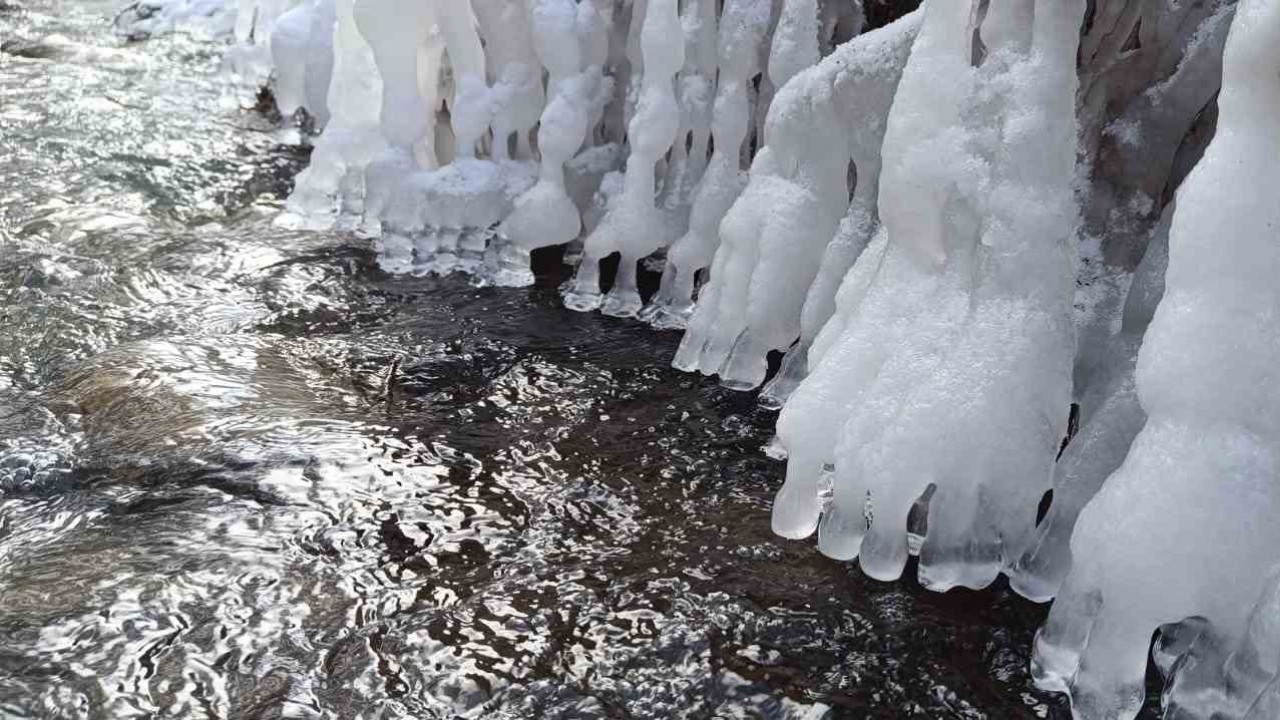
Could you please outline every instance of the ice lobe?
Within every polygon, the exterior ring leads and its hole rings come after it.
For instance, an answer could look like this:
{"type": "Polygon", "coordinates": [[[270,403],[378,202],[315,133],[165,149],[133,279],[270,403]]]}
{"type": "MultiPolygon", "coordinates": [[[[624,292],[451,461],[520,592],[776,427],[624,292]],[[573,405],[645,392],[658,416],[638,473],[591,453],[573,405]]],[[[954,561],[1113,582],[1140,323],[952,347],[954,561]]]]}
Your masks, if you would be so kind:
{"type": "MultiPolygon", "coordinates": [[[[649,0],[644,13],[640,41],[643,72],[636,111],[628,127],[628,137],[631,145],[622,192],[596,229],[586,239],[582,261],[564,297],[565,305],[573,310],[586,311],[600,308],[608,315],[633,316],[642,308],[635,280],[638,261],[669,242],[666,217],[656,205],[656,168],[677,138],[679,111],[672,80],[684,63],[684,44],[676,0],[649,0]],[[615,252],[621,253],[621,260],[609,297],[601,296],[599,284],[599,261],[615,252]]],[[[639,20],[633,15],[633,28],[639,20]]]]}
{"type": "Polygon", "coordinates": [[[435,22],[434,4],[425,2],[402,3],[395,0],[359,0],[354,7],[354,15],[359,32],[372,49],[382,86],[380,121],[383,135],[392,146],[406,150],[423,140],[429,129],[428,115],[434,115],[434,103],[429,104],[420,89],[418,73],[422,72],[434,83],[439,72],[432,74],[432,67],[419,68],[419,54],[428,52],[426,46],[435,22]]]}
{"type": "Polygon", "coordinates": [[[539,59],[549,74],[548,92],[551,98],[542,114],[538,134],[541,162],[538,182],[516,201],[514,210],[501,225],[498,233],[513,244],[502,261],[506,269],[501,284],[530,284],[533,279],[528,267],[530,250],[547,245],[566,243],[577,238],[582,228],[579,208],[568,194],[565,183],[565,165],[586,139],[589,119],[589,95],[592,81],[599,77],[584,72],[582,53],[578,40],[579,8],[572,0],[535,0],[532,10],[533,41],[539,59]]]}
{"type": "MultiPolygon", "coordinates": [[[[462,158],[475,158],[479,140],[488,133],[492,111],[486,73],[486,59],[470,0],[436,0],[435,5],[435,19],[444,44],[452,71],[454,92],[450,106],[450,126],[455,139],[456,156],[462,158]]],[[[431,77],[424,77],[423,82],[430,82],[431,77]]]]}
{"type": "Polygon", "coordinates": [[[491,86],[493,157],[497,159],[507,158],[510,154],[509,146],[514,136],[516,157],[527,158],[532,156],[529,133],[539,120],[545,101],[539,61],[534,52],[533,30],[525,0],[472,0],[489,61],[488,66],[491,86]]]}
{"type": "Polygon", "coordinates": [[[274,94],[280,114],[287,118],[292,117],[299,108],[305,108],[322,128],[328,122],[329,114],[327,95],[334,64],[333,34],[336,22],[335,0],[310,0],[292,8],[281,16],[272,29],[270,47],[275,70],[274,94]]]}
{"type": "Polygon", "coordinates": [[[803,71],[784,85],[773,100],[766,125],[765,144],[753,164],[747,188],[726,215],[720,227],[721,244],[688,331],[675,358],[675,367],[719,375],[727,386],[741,388],[755,387],[764,379],[768,351],[790,347],[800,333],[802,308],[829,245],[850,205],[848,181],[850,162],[857,156],[867,172],[858,178],[858,206],[866,210],[877,183],[880,143],[892,98],[907,58],[918,19],[917,15],[855,39],[818,64],[803,71]]]}
{"type": "Polygon", "coordinates": [[[696,276],[709,265],[719,244],[719,224],[747,182],[741,166],[741,152],[748,133],[750,121],[748,83],[756,72],[770,12],[768,0],[728,0],[719,23],[716,57],[718,79],[710,128],[714,149],[696,191],[686,232],[675,242],[669,251],[659,293],[645,313],[654,326],[665,328],[684,328],[693,312],[696,276]]]}
{"type": "Polygon", "coordinates": [[[1064,449],[1054,469],[1052,504],[1042,522],[1037,526],[1034,539],[1008,571],[1011,587],[1023,596],[1041,603],[1055,597],[1071,566],[1070,540],[1080,512],[1101,488],[1105,480],[1122,464],[1136,435],[1146,422],[1146,414],[1139,403],[1135,381],[1135,368],[1139,346],[1163,294],[1168,255],[1168,238],[1175,205],[1171,202],[1153,232],[1144,257],[1134,274],[1126,300],[1119,332],[1109,338],[1090,361],[1095,367],[1079,399],[1079,430],[1064,449]]]}
{"type": "Polygon", "coordinates": [[[1227,40],[1217,135],[1179,192],[1171,231],[1166,289],[1138,358],[1137,391],[1149,418],[1124,463],[1081,514],[1071,545],[1073,567],[1037,641],[1034,670],[1042,687],[1070,692],[1078,718],[1130,718],[1140,707],[1148,641],[1154,628],[1195,615],[1207,620],[1226,648],[1256,637],[1245,613],[1251,602],[1263,594],[1280,539],[1275,517],[1280,505],[1277,458],[1280,453],[1280,333],[1277,326],[1280,210],[1271,198],[1280,179],[1280,80],[1280,4],[1274,0],[1241,0],[1227,40]]]}
{"type": "Polygon", "coordinates": [[[1038,498],[1046,491],[1068,414],[1071,382],[1073,261],[1068,243],[1075,229],[1076,209],[1071,189],[1075,157],[1075,58],[1084,1],[1038,0],[1032,13],[1020,2],[990,2],[979,32],[987,52],[975,67],[970,3],[928,3],[888,120],[878,203],[884,226],[847,278],[846,316],[836,313],[840,336],[824,340],[816,366],[788,401],[778,422],[779,439],[790,455],[786,482],[774,503],[774,530],[787,537],[803,537],[819,528],[819,548],[834,558],[859,557],[863,570],[876,579],[897,579],[908,557],[906,514],[932,488],[927,532],[921,552],[920,581],[933,589],[986,586],[1030,539],[1038,498]],[[834,500],[824,513],[818,493],[821,475],[831,476],[834,500]]]}
{"type": "Polygon", "coordinates": [[[372,160],[387,149],[379,128],[379,109],[381,105],[381,85],[372,51],[358,31],[354,13],[355,0],[336,0],[336,24],[333,30],[334,66],[327,94],[327,104],[331,117],[313,151],[310,164],[298,177],[287,206],[290,212],[309,223],[323,227],[332,223],[336,214],[357,219],[364,211],[365,169],[372,160]]]}

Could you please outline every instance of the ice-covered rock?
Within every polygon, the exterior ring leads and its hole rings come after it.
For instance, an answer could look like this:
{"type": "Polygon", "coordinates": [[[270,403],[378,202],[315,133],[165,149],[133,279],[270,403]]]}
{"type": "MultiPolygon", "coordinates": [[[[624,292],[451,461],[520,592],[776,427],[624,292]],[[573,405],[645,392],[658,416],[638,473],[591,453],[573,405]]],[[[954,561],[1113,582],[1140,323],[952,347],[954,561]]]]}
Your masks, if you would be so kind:
{"type": "Polygon", "coordinates": [[[1195,615],[1207,620],[1228,648],[1248,632],[1248,608],[1263,592],[1280,543],[1280,479],[1277,468],[1280,432],[1280,319],[1280,287],[1273,281],[1280,269],[1280,211],[1270,197],[1280,178],[1280,75],[1280,4],[1272,0],[1241,0],[1227,40],[1216,137],[1180,191],[1171,229],[1165,291],[1138,358],[1138,396],[1149,417],[1123,464],[1081,514],[1071,545],[1073,565],[1036,645],[1035,670],[1042,687],[1069,692],[1078,718],[1127,718],[1135,715],[1142,701],[1148,642],[1155,628],[1195,615]]]}

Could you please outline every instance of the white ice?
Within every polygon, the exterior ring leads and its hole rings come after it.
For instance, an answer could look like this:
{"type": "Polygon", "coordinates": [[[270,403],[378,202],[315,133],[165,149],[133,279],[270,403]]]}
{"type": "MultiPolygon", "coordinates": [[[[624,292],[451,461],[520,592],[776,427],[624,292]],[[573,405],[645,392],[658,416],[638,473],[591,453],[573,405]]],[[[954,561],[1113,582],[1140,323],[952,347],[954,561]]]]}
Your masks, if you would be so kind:
{"type": "MultiPolygon", "coordinates": [[[[774,98],[766,128],[765,145],[753,164],[747,189],[727,213],[719,229],[720,241],[706,286],[675,359],[675,367],[720,375],[723,383],[738,388],[754,388],[765,378],[767,352],[788,348],[801,333],[802,311],[811,287],[846,213],[864,216],[865,226],[847,223],[844,229],[860,236],[839,238],[842,247],[834,252],[820,293],[833,292],[854,258],[842,268],[834,265],[859,252],[874,225],[880,147],[890,106],[920,18],[917,13],[883,29],[856,38],[818,64],[805,70],[785,84],[774,98]],[[851,161],[859,166],[858,190],[851,206],[848,180],[851,161]]],[[[825,318],[810,323],[820,327],[825,318]]]]}
{"type": "Polygon", "coordinates": [[[770,7],[768,0],[727,0],[719,23],[716,57],[718,78],[710,128],[714,143],[714,150],[697,188],[686,231],[670,248],[659,295],[651,306],[648,319],[659,327],[683,329],[693,311],[693,295],[697,275],[709,265],[719,244],[719,224],[746,184],[746,175],[740,164],[741,152],[749,130],[748,82],[755,73],[769,21],[770,7]]]}
{"type": "Polygon", "coordinates": [[[320,226],[327,226],[337,214],[357,219],[364,211],[365,169],[372,160],[386,151],[386,143],[379,129],[381,87],[372,51],[357,28],[354,12],[355,0],[336,0],[336,24],[333,29],[334,65],[326,99],[331,118],[313,149],[310,165],[297,177],[295,188],[288,201],[288,208],[293,214],[320,226]]]}
{"type": "Polygon", "coordinates": [[[1280,180],[1280,33],[1280,1],[1242,0],[1227,39],[1216,136],[1180,190],[1171,229],[1165,291],[1138,356],[1137,395],[1149,417],[1123,464],[1081,514],[1071,543],[1072,567],[1036,645],[1035,669],[1042,687],[1069,692],[1078,718],[1130,718],[1142,703],[1148,641],[1156,627],[1192,616],[1205,618],[1227,648],[1249,636],[1248,609],[1266,588],[1269,570],[1280,557],[1280,479],[1277,462],[1280,451],[1280,309],[1280,208],[1272,198],[1280,180]]]}
{"type": "Polygon", "coordinates": [[[1033,532],[1037,501],[1048,487],[1054,458],[1066,424],[1071,382],[1073,263],[1068,248],[1077,217],[1073,198],[1075,57],[1083,2],[1039,1],[1034,3],[992,2],[980,31],[989,55],[974,68],[969,3],[929,3],[889,117],[879,198],[885,244],[863,253],[853,270],[855,305],[840,322],[842,328],[781,412],[777,432],[789,455],[787,479],[773,507],[775,532],[801,538],[819,528],[819,549],[835,558],[858,558],[865,573],[884,580],[899,577],[908,555],[906,516],[919,497],[933,487],[920,566],[921,583],[937,589],[986,586],[1033,532]],[[833,473],[834,499],[825,512],[817,491],[822,473],[833,473]]]}
{"type": "MultiPolygon", "coordinates": [[[[676,0],[647,0],[639,42],[643,67],[636,110],[628,129],[630,148],[622,194],[600,223],[586,240],[581,264],[564,296],[565,306],[581,311],[601,308],[608,314],[631,317],[641,309],[641,302],[635,280],[638,261],[669,242],[668,219],[656,204],[656,168],[676,139],[680,119],[672,80],[684,63],[684,43],[676,0]],[[621,257],[613,288],[606,298],[600,290],[599,262],[616,251],[621,257]]],[[[641,8],[638,1],[633,7],[633,14],[641,8]]]]}

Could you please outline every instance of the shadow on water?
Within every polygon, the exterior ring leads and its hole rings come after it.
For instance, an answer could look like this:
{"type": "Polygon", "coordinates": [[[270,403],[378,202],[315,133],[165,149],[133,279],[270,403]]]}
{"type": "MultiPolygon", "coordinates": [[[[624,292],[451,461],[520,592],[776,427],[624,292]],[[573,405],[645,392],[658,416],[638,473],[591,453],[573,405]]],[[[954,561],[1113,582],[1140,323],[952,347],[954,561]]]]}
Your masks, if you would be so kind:
{"type": "Polygon", "coordinates": [[[763,455],[774,417],[743,395],[668,368],[678,336],[561,308],[556,288],[567,272],[554,253],[540,256],[538,285],[521,291],[471,287],[464,279],[391,277],[378,270],[368,242],[349,236],[284,232],[269,223],[306,156],[251,110],[252,98],[221,79],[213,46],[197,33],[127,45],[104,34],[108,4],[66,6],[47,0],[0,14],[0,31],[27,51],[0,60],[0,384],[0,717],[79,718],[592,718],[974,718],[1069,717],[1062,702],[1033,692],[1026,672],[1028,647],[1044,611],[999,588],[934,595],[907,583],[881,584],[769,532],[768,507],[783,468],[763,455]],[[33,52],[61,34],[57,53],[33,52]]]}

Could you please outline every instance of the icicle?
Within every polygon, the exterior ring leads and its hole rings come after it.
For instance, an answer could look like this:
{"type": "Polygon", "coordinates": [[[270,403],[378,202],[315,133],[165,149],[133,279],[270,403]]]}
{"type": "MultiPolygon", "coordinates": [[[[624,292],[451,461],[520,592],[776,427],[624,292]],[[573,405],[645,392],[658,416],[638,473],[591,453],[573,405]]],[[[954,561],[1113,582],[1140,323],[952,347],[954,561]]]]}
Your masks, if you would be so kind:
{"type": "Polygon", "coordinates": [[[721,223],[721,244],[694,317],[673,363],[677,368],[720,374],[722,382],[734,388],[755,388],[764,378],[769,350],[788,348],[799,334],[804,302],[849,203],[848,178],[852,139],[857,135],[858,154],[869,171],[858,205],[870,204],[878,165],[878,150],[869,144],[882,134],[889,105],[912,41],[913,21],[902,22],[856,39],[830,57],[792,79],[774,99],[767,127],[766,144],[753,165],[748,186],[721,223]]]}
{"type": "MultiPolygon", "coordinates": [[[[1045,490],[1066,420],[1070,386],[1072,269],[1067,243],[1076,222],[1073,202],[1075,47],[1084,2],[1037,1],[1033,28],[1025,17],[1012,23],[1033,48],[1029,55],[1000,41],[980,68],[971,67],[969,3],[929,3],[888,120],[879,203],[888,244],[864,251],[846,285],[857,306],[832,321],[842,328],[838,338],[816,337],[818,364],[785,405],[777,429],[789,456],[787,480],[774,505],[774,530],[791,537],[808,535],[819,523],[817,480],[825,465],[834,467],[834,503],[821,520],[819,548],[835,558],[859,557],[864,571],[879,579],[897,578],[908,556],[906,517],[921,495],[931,492],[927,535],[921,550],[920,579],[928,587],[983,586],[995,578],[1009,552],[1022,547],[1034,526],[1036,504],[1045,490]]],[[[987,19],[996,19],[1005,6],[992,3],[987,19]]]]}
{"type": "Polygon", "coordinates": [[[407,151],[425,138],[429,129],[428,116],[434,113],[434,106],[420,90],[419,78],[420,72],[431,78],[427,85],[434,85],[438,74],[437,65],[426,63],[420,69],[419,50],[427,41],[435,21],[432,5],[425,2],[402,3],[395,0],[360,0],[355,4],[354,17],[361,34],[372,50],[382,82],[381,128],[388,142],[394,147],[407,151]]]}
{"type": "Polygon", "coordinates": [[[697,191],[691,212],[688,231],[674,243],[669,253],[658,296],[647,311],[646,318],[659,328],[684,328],[693,312],[693,294],[696,275],[709,265],[719,243],[719,223],[745,185],[746,177],[740,167],[740,149],[747,136],[750,119],[748,101],[748,83],[757,70],[755,66],[768,22],[769,0],[728,0],[719,27],[718,52],[719,82],[714,103],[712,133],[714,138],[714,151],[697,191]]]}
{"type": "Polygon", "coordinates": [[[513,244],[501,259],[502,269],[498,282],[509,285],[531,284],[533,280],[529,267],[529,252],[537,247],[568,242],[578,237],[581,227],[580,211],[566,191],[564,166],[584,141],[588,127],[588,77],[582,73],[582,55],[577,38],[578,11],[573,0],[534,0],[532,19],[534,42],[538,57],[549,73],[548,92],[551,98],[542,115],[538,137],[541,156],[541,168],[538,183],[516,201],[515,210],[502,224],[499,233],[513,244]]]}
{"type": "Polygon", "coordinates": [[[761,403],[769,407],[780,407],[804,378],[810,365],[810,349],[819,333],[835,313],[837,293],[849,271],[867,246],[879,225],[877,205],[881,165],[881,153],[888,114],[914,37],[914,25],[891,46],[881,51],[882,58],[842,49],[825,62],[837,67],[846,62],[856,67],[866,65],[864,82],[839,82],[835,85],[838,112],[842,122],[850,131],[849,155],[856,172],[853,197],[833,239],[826,249],[801,311],[798,342],[784,357],[779,373],[761,392],[761,403]]]}
{"type": "Polygon", "coordinates": [[[1093,359],[1095,377],[1090,378],[1080,402],[1079,430],[1059,458],[1054,471],[1052,505],[1035,532],[1035,538],[1008,572],[1011,587],[1026,598],[1041,602],[1050,600],[1057,592],[1071,565],[1070,540],[1080,512],[1124,460],[1133,440],[1147,419],[1138,401],[1134,377],[1137,352],[1162,293],[1168,250],[1168,236],[1175,206],[1170,204],[1148,245],[1147,253],[1134,275],[1123,313],[1121,329],[1093,359]]]}
{"type": "Polygon", "coordinates": [[[662,190],[660,204],[673,221],[672,234],[682,234],[686,228],[693,195],[706,166],[715,87],[716,57],[716,31],[715,0],[689,0],[680,15],[685,44],[685,64],[675,79],[680,120],[675,141],[667,158],[666,169],[661,181],[662,190]]]}
{"type": "Polygon", "coordinates": [[[333,32],[334,65],[326,102],[332,116],[313,150],[310,166],[300,173],[288,201],[288,209],[306,224],[323,227],[332,223],[334,210],[346,216],[357,218],[364,212],[364,168],[387,148],[379,129],[379,109],[381,105],[381,86],[372,52],[357,29],[354,14],[354,0],[338,0],[336,6],[337,21],[333,32]]]}
{"type": "Polygon", "coordinates": [[[432,170],[452,160],[455,154],[454,140],[451,128],[447,123],[439,122],[439,116],[448,90],[443,85],[446,46],[444,39],[432,23],[430,33],[424,37],[417,49],[416,72],[413,76],[417,85],[422,104],[425,109],[423,131],[417,142],[411,144],[412,153],[418,165],[423,169],[432,170]]]}
{"type": "Polygon", "coordinates": [[[629,126],[630,149],[623,192],[601,223],[587,239],[581,264],[564,297],[566,306],[581,312],[603,306],[604,313],[618,316],[630,316],[639,311],[641,304],[635,281],[638,260],[667,243],[666,219],[655,205],[656,166],[674,142],[679,117],[672,79],[684,63],[684,50],[676,0],[649,0],[641,34],[641,45],[644,68],[636,114],[629,126]],[[607,298],[601,296],[599,285],[599,261],[613,252],[620,252],[621,258],[614,286],[607,298]]]}
{"type": "Polygon", "coordinates": [[[782,89],[789,80],[807,68],[816,64],[820,58],[818,18],[818,0],[785,0],[772,39],[767,67],[769,79],[776,89],[782,89]]]}
{"type": "Polygon", "coordinates": [[[1166,289],[1138,357],[1138,393],[1149,418],[1124,463],[1081,514],[1071,545],[1073,567],[1037,641],[1034,668],[1040,686],[1069,692],[1078,718],[1131,718],[1142,704],[1147,645],[1154,627],[1193,615],[1205,618],[1227,647],[1247,632],[1245,610],[1263,592],[1267,570],[1277,559],[1280,531],[1274,519],[1280,511],[1280,377],[1279,289],[1274,280],[1280,272],[1280,213],[1272,197],[1280,179],[1280,77],[1280,1],[1241,0],[1227,40],[1217,135],[1179,192],[1171,233],[1166,289]]]}
{"type": "Polygon", "coordinates": [[[333,68],[333,33],[336,20],[335,0],[310,0],[284,13],[273,26],[270,42],[271,57],[275,67],[274,92],[278,109],[284,118],[291,118],[299,108],[305,108],[315,120],[318,126],[323,127],[329,118],[327,94],[333,68]]]}
{"type": "Polygon", "coordinates": [[[486,59],[469,0],[439,0],[435,5],[435,15],[453,73],[454,93],[450,106],[451,128],[455,137],[457,158],[474,158],[480,138],[488,133],[492,111],[486,68],[486,59]]]}

